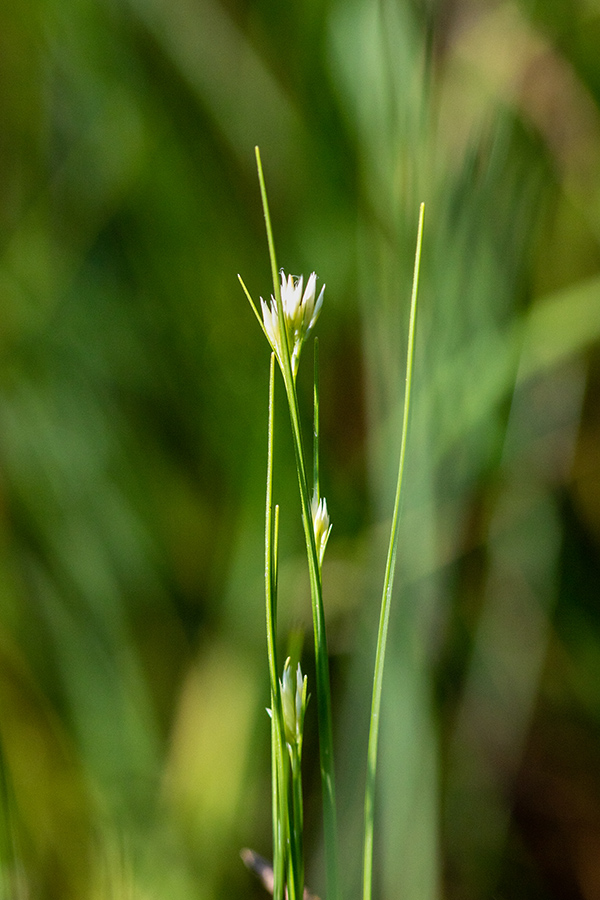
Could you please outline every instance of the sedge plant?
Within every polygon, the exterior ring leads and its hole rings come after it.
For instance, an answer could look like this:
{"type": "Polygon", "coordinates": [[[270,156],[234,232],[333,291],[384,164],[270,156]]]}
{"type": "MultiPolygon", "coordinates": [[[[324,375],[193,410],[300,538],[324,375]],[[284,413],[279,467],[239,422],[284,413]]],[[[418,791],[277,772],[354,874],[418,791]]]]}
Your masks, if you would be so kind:
{"type": "MultiPolygon", "coordinates": [[[[302,784],[301,769],[304,718],[308,701],[307,678],[303,677],[299,663],[294,673],[290,659],[286,659],[280,679],[277,652],[278,533],[279,509],[273,499],[273,457],[275,365],[281,372],[290,416],[310,583],[315,655],[317,717],[322,791],[327,900],[339,900],[339,886],[331,691],[322,586],[322,566],[331,526],[326,500],[320,495],[319,472],[319,389],[318,344],[315,338],[312,490],[309,486],[307,459],[303,440],[296,386],[301,351],[313,331],[323,305],[324,285],[317,296],[317,275],[313,272],[306,282],[278,270],[266,188],[259,148],[255,150],[274,290],[269,305],[261,297],[260,312],[241,277],[237,276],[271,348],[265,523],[265,595],[270,694],[272,777],[273,863],[270,868],[251,851],[245,851],[248,864],[260,873],[275,900],[300,900],[307,895],[304,885],[302,784]]],[[[418,286],[423,228],[424,207],[421,203],[411,299],[401,447],[378,630],[367,753],[363,864],[363,900],[372,900],[374,808],[378,739],[384,663],[395,567],[401,493],[407,442],[415,339],[418,286]]]]}

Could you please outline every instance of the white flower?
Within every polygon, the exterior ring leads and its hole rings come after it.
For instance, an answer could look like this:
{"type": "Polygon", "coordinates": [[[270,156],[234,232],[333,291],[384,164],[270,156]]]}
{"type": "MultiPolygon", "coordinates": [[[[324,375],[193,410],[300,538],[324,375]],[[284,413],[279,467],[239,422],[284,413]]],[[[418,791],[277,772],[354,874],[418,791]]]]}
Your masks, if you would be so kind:
{"type": "MultiPolygon", "coordinates": [[[[297,372],[301,348],[315,324],[321,310],[325,285],[321,289],[319,296],[316,300],[316,274],[312,272],[303,293],[303,275],[296,279],[289,275],[286,280],[285,273],[281,270],[281,297],[294,379],[297,372]]],[[[261,297],[261,305],[265,330],[281,366],[283,362],[283,335],[280,324],[276,300],[272,296],[270,308],[261,297]]]]}
{"type": "Polygon", "coordinates": [[[286,742],[292,747],[296,746],[300,751],[302,743],[304,716],[308,700],[307,693],[307,677],[303,677],[299,663],[296,672],[295,687],[291,667],[291,661],[289,657],[285,663],[282,680],[280,681],[284,726],[286,742]]]}
{"type": "Polygon", "coordinates": [[[326,546],[332,526],[330,521],[325,498],[320,499],[316,493],[312,497],[311,508],[316,547],[319,560],[319,565],[322,565],[324,555],[326,546]]]}

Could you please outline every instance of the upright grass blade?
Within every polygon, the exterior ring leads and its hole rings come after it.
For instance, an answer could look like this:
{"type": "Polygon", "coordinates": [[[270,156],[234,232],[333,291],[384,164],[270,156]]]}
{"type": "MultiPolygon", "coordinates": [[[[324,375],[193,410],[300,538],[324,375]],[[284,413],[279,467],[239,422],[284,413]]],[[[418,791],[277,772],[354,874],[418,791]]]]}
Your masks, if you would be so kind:
{"type": "MultiPolygon", "coordinates": [[[[327,900],[338,900],[337,831],[333,750],[333,737],[328,657],[322,594],[321,575],[313,525],[297,396],[292,369],[287,328],[282,328],[283,335],[281,351],[281,368],[290,414],[309,571],[315,649],[317,709],[323,801],[324,834],[327,878],[327,900]]],[[[259,150],[256,146],[255,152],[268,241],[275,299],[280,322],[285,322],[267,195],[259,150]]]]}
{"type": "Polygon", "coordinates": [[[363,866],[363,900],[372,900],[374,807],[374,800],[383,673],[389,622],[390,608],[394,577],[401,492],[407,441],[414,352],[417,300],[424,216],[424,204],[421,204],[420,210],[410,312],[405,393],[400,456],[390,538],[385,573],[376,651],[367,758],[367,769],[365,799],[365,824],[363,866]]]}

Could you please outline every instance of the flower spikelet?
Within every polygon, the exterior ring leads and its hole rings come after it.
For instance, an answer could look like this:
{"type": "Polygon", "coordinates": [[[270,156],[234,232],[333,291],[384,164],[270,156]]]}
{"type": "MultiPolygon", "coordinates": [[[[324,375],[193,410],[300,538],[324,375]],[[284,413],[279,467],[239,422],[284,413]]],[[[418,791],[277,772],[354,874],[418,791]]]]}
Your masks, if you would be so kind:
{"type": "Polygon", "coordinates": [[[285,326],[285,334],[282,330],[276,300],[272,295],[270,308],[261,297],[261,304],[264,327],[270,342],[283,369],[283,343],[286,334],[290,353],[292,372],[295,379],[297,373],[301,349],[317,321],[323,303],[324,285],[316,298],[316,275],[313,271],[308,280],[305,289],[303,275],[295,279],[291,274],[286,277],[282,269],[280,274],[281,280],[280,288],[285,326]]]}
{"type": "Polygon", "coordinates": [[[319,565],[322,566],[323,559],[327,543],[332,526],[327,509],[327,504],[325,498],[321,498],[315,493],[312,499],[311,508],[316,547],[319,560],[319,565]]]}
{"type": "Polygon", "coordinates": [[[302,675],[300,664],[298,663],[295,680],[292,672],[290,657],[284,664],[283,678],[280,682],[285,738],[290,748],[296,748],[300,753],[302,744],[304,717],[308,700],[307,693],[307,677],[302,675]]]}

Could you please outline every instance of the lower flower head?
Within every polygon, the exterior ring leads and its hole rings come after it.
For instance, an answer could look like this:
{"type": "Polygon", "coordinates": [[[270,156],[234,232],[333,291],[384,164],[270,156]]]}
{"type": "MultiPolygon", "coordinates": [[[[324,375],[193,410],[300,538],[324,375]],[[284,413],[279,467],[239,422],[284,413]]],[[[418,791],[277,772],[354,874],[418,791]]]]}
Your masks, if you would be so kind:
{"type": "Polygon", "coordinates": [[[302,741],[304,717],[307,703],[307,677],[302,675],[300,664],[297,665],[295,684],[291,668],[291,661],[289,657],[284,665],[283,677],[280,683],[284,725],[286,742],[291,746],[297,746],[300,750],[302,741]]]}

